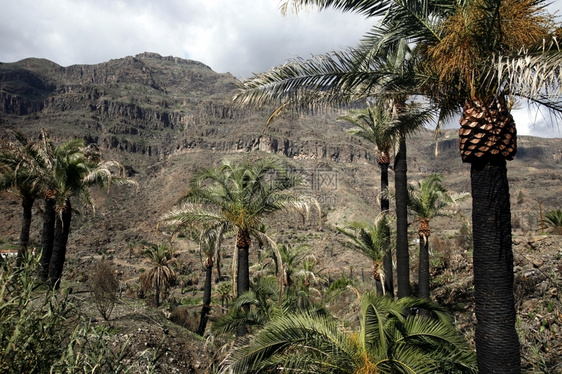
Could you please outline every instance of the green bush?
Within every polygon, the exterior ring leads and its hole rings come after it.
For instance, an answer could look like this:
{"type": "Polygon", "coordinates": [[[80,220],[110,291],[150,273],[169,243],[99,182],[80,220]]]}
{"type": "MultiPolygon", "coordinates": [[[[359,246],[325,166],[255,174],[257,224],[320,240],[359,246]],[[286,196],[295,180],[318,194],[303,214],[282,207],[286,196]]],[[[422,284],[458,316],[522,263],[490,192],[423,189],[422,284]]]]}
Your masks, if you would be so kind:
{"type": "Polygon", "coordinates": [[[58,293],[41,285],[33,275],[33,270],[37,268],[38,258],[26,259],[24,266],[17,269],[9,262],[3,263],[0,269],[0,373],[90,373],[120,373],[129,372],[128,368],[121,363],[126,353],[125,344],[121,349],[111,350],[108,343],[110,336],[107,329],[95,329],[89,324],[88,319],[81,316],[74,304],[74,301],[69,289],[58,293]]]}

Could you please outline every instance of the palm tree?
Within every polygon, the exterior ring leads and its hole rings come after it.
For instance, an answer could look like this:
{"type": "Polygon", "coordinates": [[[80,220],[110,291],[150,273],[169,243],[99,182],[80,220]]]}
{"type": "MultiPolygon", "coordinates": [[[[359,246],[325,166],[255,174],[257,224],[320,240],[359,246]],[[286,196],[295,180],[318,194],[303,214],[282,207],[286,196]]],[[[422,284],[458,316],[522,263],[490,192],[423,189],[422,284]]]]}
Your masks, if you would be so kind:
{"type": "Polygon", "coordinates": [[[30,163],[35,164],[42,163],[36,148],[36,143],[30,141],[23,133],[16,131],[12,131],[16,142],[3,143],[0,155],[0,190],[4,190],[13,191],[22,201],[22,207],[23,211],[22,220],[22,225],[20,235],[20,244],[17,257],[17,264],[21,266],[21,261],[24,259],[29,245],[32,216],[32,210],[35,200],[41,196],[41,190],[42,186],[35,168],[27,165],[30,163]]]}
{"type": "Polygon", "coordinates": [[[446,115],[461,110],[460,148],[462,160],[471,164],[471,178],[473,205],[474,275],[477,324],[475,337],[480,372],[520,373],[519,343],[515,327],[515,312],[513,290],[513,262],[510,205],[506,161],[512,159],[516,152],[516,127],[510,112],[515,97],[520,97],[558,112],[562,111],[558,98],[561,78],[560,71],[562,56],[555,37],[560,35],[561,26],[545,10],[546,1],[493,0],[479,1],[454,1],[426,0],[418,2],[397,2],[384,0],[369,3],[372,16],[384,14],[385,18],[372,34],[384,35],[386,43],[392,43],[399,37],[415,44],[420,54],[418,74],[421,91],[438,103],[446,115]]]}
{"type": "Polygon", "coordinates": [[[474,275],[477,323],[476,340],[480,372],[491,372],[499,368],[505,372],[520,372],[519,342],[515,329],[515,313],[513,291],[513,256],[511,246],[511,218],[506,163],[516,153],[516,128],[510,112],[513,98],[518,97],[546,107],[556,113],[562,112],[558,99],[561,85],[560,64],[562,54],[557,42],[562,34],[562,28],[546,10],[547,0],[428,0],[408,1],[386,0],[359,1],[345,0],[290,0],[283,5],[286,10],[293,4],[297,9],[308,5],[352,11],[371,17],[380,17],[380,22],[371,29],[360,46],[345,53],[336,53],[296,64],[289,64],[257,77],[245,85],[246,91],[241,99],[245,104],[263,102],[264,97],[278,100],[297,96],[311,90],[325,92],[320,96],[330,101],[361,89],[366,95],[384,79],[386,88],[400,73],[381,69],[376,51],[392,49],[404,40],[414,47],[416,58],[414,64],[416,75],[414,81],[418,93],[432,98],[441,108],[441,119],[462,110],[460,138],[462,160],[470,163],[473,204],[474,275]],[[370,57],[363,65],[354,64],[355,55],[370,57]],[[375,51],[370,55],[362,50],[375,51]]]}
{"type": "Polygon", "coordinates": [[[475,357],[461,335],[441,309],[430,303],[409,298],[404,298],[396,302],[389,298],[368,294],[363,297],[362,303],[361,324],[358,331],[349,332],[341,328],[341,323],[332,317],[302,313],[285,315],[271,321],[246,344],[237,346],[226,359],[220,373],[232,372],[237,373],[281,371],[296,371],[310,373],[444,373],[452,372],[465,373],[476,373],[475,357]],[[422,318],[410,315],[409,310],[413,307],[422,307],[431,309],[433,314],[432,318],[422,318]]]}
{"type": "Polygon", "coordinates": [[[290,192],[292,188],[298,186],[302,180],[300,176],[289,172],[285,166],[273,159],[263,159],[255,161],[247,161],[240,164],[224,161],[218,168],[201,170],[190,182],[190,190],[180,201],[184,203],[180,208],[165,215],[161,221],[167,224],[188,225],[207,224],[211,225],[224,224],[237,229],[236,247],[238,251],[237,262],[237,284],[236,295],[242,295],[250,289],[249,263],[249,252],[252,236],[262,236],[260,229],[265,218],[275,212],[291,208],[300,210],[306,205],[307,200],[290,192]]]}
{"type": "Polygon", "coordinates": [[[175,271],[169,266],[173,260],[172,251],[167,245],[151,245],[145,249],[144,254],[150,265],[152,267],[140,276],[141,286],[143,293],[153,288],[155,292],[155,303],[157,307],[160,305],[161,293],[165,293],[168,287],[174,283],[176,278],[175,271]]]}
{"type": "Polygon", "coordinates": [[[454,202],[453,198],[448,194],[446,189],[442,184],[443,176],[435,173],[429,176],[418,183],[417,188],[412,185],[409,186],[409,192],[408,207],[417,215],[419,222],[418,232],[420,243],[418,285],[418,297],[429,300],[430,296],[429,281],[429,237],[431,233],[430,226],[430,220],[440,215],[444,214],[443,209],[450,204],[454,202]]]}
{"type": "Polygon", "coordinates": [[[390,242],[390,231],[387,214],[383,212],[376,218],[374,223],[369,225],[363,222],[354,222],[347,224],[344,228],[336,227],[339,232],[346,236],[348,240],[343,242],[344,245],[365,255],[373,262],[373,276],[377,289],[381,289],[383,294],[385,294],[385,277],[388,272],[384,268],[383,259],[387,257],[389,251],[391,253],[390,242]]]}
{"type": "Polygon", "coordinates": [[[43,278],[47,273],[49,281],[52,286],[59,287],[66,256],[66,251],[72,216],[72,207],[71,198],[77,197],[93,208],[94,204],[90,194],[90,186],[95,185],[101,188],[109,189],[112,184],[123,184],[139,186],[136,182],[129,178],[124,177],[124,167],[116,161],[104,161],[98,149],[94,146],[85,147],[83,141],[79,139],[71,140],[56,147],[43,129],[40,151],[44,160],[44,166],[38,169],[45,196],[45,214],[43,230],[43,249],[41,262],[43,271],[43,278]]]}
{"type": "Polygon", "coordinates": [[[211,309],[212,273],[214,263],[213,259],[216,253],[220,250],[220,246],[223,239],[225,226],[222,225],[217,228],[192,231],[192,239],[198,242],[200,250],[205,256],[203,265],[205,270],[205,276],[203,302],[201,313],[200,323],[197,332],[199,335],[204,336],[205,331],[211,309]]]}
{"type": "MultiPolygon", "coordinates": [[[[395,127],[388,112],[380,104],[373,106],[369,105],[366,109],[350,113],[351,115],[340,117],[342,119],[359,127],[348,131],[352,134],[358,136],[366,140],[375,145],[379,152],[378,163],[381,171],[380,182],[381,187],[380,202],[380,206],[381,212],[387,212],[390,207],[388,195],[388,168],[390,164],[390,152],[396,141],[395,127]]],[[[384,285],[385,293],[394,296],[393,275],[393,269],[392,252],[389,250],[385,252],[383,260],[384,278],[384,285]]],[[[386,236],[389,241],[390,238],[390,232],[386,236]]],[[[389,243],[385,248],[390,248],[389,243]]]]}

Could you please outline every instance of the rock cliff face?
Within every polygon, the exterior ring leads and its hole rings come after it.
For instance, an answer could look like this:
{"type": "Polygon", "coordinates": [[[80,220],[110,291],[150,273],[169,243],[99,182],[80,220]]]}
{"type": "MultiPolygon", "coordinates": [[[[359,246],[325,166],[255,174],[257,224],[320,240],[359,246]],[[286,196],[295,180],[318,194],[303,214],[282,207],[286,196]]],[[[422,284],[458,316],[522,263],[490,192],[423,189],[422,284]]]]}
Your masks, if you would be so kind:
{"type": "MultiPolygon", "coordinates": [[[[63,67],[46,60],[28,59],[13,64],[0,64],[0,125],[4,128],[19,128],[32,134],[43,126],[57,135],[82,137],[88,142],[94,142],[103,148],[160,158],[169,155],[194,151],[237,152],[259,150],[298,159],[323,159],[347,162],[374,162],[371,148],[354,139],[334,143],[319,126],[314,126],[315,118],[306,118],[311,124],[305,138],[296,125],[289,134],[264,133],[263,128],[268,111],[264,110],[257,115],[232,106],[230,100],[239,82],[229,74],[218,74],[202,63],[173,57],[163,57],[154,53],[145,53],[96,65],[78,65],[63,67]]],[[[296,117],[288,116],[284,122],[296,121],[296,117]]]]}

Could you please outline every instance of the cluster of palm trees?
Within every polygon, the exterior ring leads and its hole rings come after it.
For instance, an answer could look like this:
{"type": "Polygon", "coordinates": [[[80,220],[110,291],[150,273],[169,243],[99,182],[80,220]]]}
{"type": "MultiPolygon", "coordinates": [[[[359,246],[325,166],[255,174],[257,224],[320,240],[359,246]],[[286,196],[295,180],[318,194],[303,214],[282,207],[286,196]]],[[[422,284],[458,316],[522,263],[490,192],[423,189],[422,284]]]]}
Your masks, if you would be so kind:
{"type": "MultiPolygon", "coordinates": [[[[408,194],[406,137],[434,117],[438,126],[456,113],[461,113],[459,139],[462,160],[470,163],[473,207],[474,280],[477,318],[476,340],[480,372],[520,372],[519,346],[515,325],[510,207],[506,163],[516,154],[516,129],[510,111],[517,97],[548,108],[556,113],[562,112],[558,99],[562,74],[558,39],[562,34],[560,25],[544,10],[544,0],[416,0],[408,1],[386,0],[356,1],[334,0],[293,0],[284,2],[283,8],[286,12],[293,6],[297,11],[309,5],[357,12],[368,17],[381,17],[357,47],[304,60],[294,60],[247,80],[234,101],[243,106],[259,107],[265,104],[276,105],[270,121],[290,107],[299,110],[366,100],[367,109],[343,118],[358,126],[354,133],[372,142],[378,148],[381,171],[381,191],[387,191],[391,148],[397,147],[395,159],[397,297],[402,298],[410,295],[407,206],[419,215],[420,257],[420,296],[429,298],[427,245],[430,232],[429,223],[447,199],[438,176],[432,176],[419,185],[419,194],[408,194]]],[[[238,295],[248,290],[247,255],[251,232],[243,223],[234,223],[238,228],[237,249],[243,253],[237,256],[239,274],[238,295]]],[[[393,294],[391,256],[388,241],[375,244],[384,248],[374,256],[375,277],[380,279],[385,291],[393,294]],[[381,253],[384,270],[379,272],[381,253]]],[[[356,226],[341,230],[357,244],[357,238],[366,239],[358,247],[368,242],[371,228],[356,226]]],[[[388,194],[381,193],[381,212],[389,210],[388,194]]],[[[205,201],[221,207],[220,214],[231,211],[206,196],[205,201]]],[[[184,218],[182,222],[194,222],[194,208],[190,207],[191,218],[184,218]]]]}
{"type": "MultiPolygon", "coordinates": [[[[205,251],[207,256],[205,261],[206,277],[204,292],[206,296],[201,325],[204,333],[203,321],[208,313],[207,307],[210,302],[212,254],[220,255],[220,245],[223,235],[233,229],[236,233],[233,276],[235,296],[242,295],[250,290],[250,259],[249,254],[252,237],[262,246],[275,247],[273,242],[264,231],[264,219],[269,215],[282,210],[293,210],[305,219],[309,216],[311,209],[316,208],[320,218],[319,204],[312,198],[298,194],[292,189],[303,182],[302,175],[291,172],[289,166],[271,158],[236,163],[229,161],[224,161],[216,168],[203,169],[194,176],[190,182],[187,194],[180,199],[179,207],[162,217],[160,225],[172,225],[177,230],[196,227],[201,233],[199,239],[202,247],[208,247],[205,251]]],[[[240,326],[238,335],[245,335],[247,331],[244,326],[240,326]]],[[[282,268],[282,257],[277,252],[278,266],[282,268]]],[[[249,312],[249,305],[244,305],[244,310],[249,312]]]]}
{"type": "MultiPolygon", "coordinates": [[[[204,335],[211,311],[212,271],[223,242],[234,233],[236,240],[233,271],[235,298],[227,313],[214,313],[213,334],[234,333],[239,337],[251,334],[250,339],[240,339],[221,366],[224,371],[255,372],[277,369],[289,370],[294,367],[311,372],[399,372],[410,368],[411,372],[475,372],[475,356],[442,309],[425,299],[403,298],[396,304],[393,297],[384,296],[384,273],[381,263],[390,246],[389,214],[383,212],[373,226],[355,222],[339,229],[348,239],[349,246],[365,254],[373,260],[373,274],[382,292],[367,293],[362,299],[361,330],[349,333],[342,329],[341,322],[332,316],[326,306],[349,287],[353,290],[352,282],[333,282],[328,289],[316,293],[312,286],[316,279],[315,266],[319,263],[306,245],[276,244],[266,233],[265,219],[273,213],[292,208],[306,219],[313,200],[299,195],[292,189],[301,183],[302,177],[289,171],[290,167],[270,158],[239,162],[223,161],[218,167],[201,170],[191,179],[189,192],[179,200],[178,208],[162,216],[160,226],[172,226],[175,232],[186,231],[191,239],[199,243],[205,272],[204,294],[198,333],[204,335]],[[274,264],[274,274],[258,270],[250,280],[249,253],[251,239],[256,239],[260,251],[269,250],[271,260],[260,261],[259,265],[274,264]],[[420,308],[427,312],[422,316],[411,312],[420,308]],[[297,263],[301,263],[303,268],[297,271],[297,263]]],[[[425,187],[420,188],[422,204],[430,204],[423,218],[432,219],[444,205],[439,203],[444,190],[439,176],[432,176],[429,182],[423,181],[420,186],[431,186],[429,193],[425,187]]],[[[154,281],[168,277],[151,270],[142,278],[150,289],[156,287],[154,281]]],[[[418,196],[412,191],[412,202],[418,196]]]]}
{"type": "MultiPolygon", "coordinates": [[[[477,324],[476,342],[480,372],[520,373],[519,341],[515,330],[515,313],[513,293],[513,256],[511,246],[511,223],[506,161],[512,159],[516,152],[516,126],[510,111],[517,97],[530,103],[544,106],[556,114],[562,112],[559,98],[562,76],[562,52],[558,45],[562,32],[562,25],[546,10],[547,0],[286,0],[282,6],[283,11],[300,10],[309,6],[355,12],[377,21],[355,48],[314,57],[308,60],[294,60],[247,80],[236,101],[242,105],[256,107],[271,103],[281,108],[311,108],[368,99],[385,105],[389,114],[396,118],[409,112],[413,101],[424,98],[436,111],[439,124],[456,113],[461,113],[459,139],[462,160],[471,164],[471,179],[473,206],[474,275],[477,324]]],[[[396,247],[398,290],[399,298],[408,294],[404,223],[406,195],[402,188],[407,185],[398,179],[405,177],[405,131],[399,134],[399,145],[395,163],[396,187],[397,243],[396,247]]]]}
{"type": "Polygon", "coordinates": [[[44,199],[40,267],[39,271],[41,278],[55,288],[59,288],[66,255],[66,250],[70,229],[73,210],[72,199],[76,197],[93,208],[94,204],[90,192],[90,187],[96,185],[101,188],[108,188],[113,184],[126,184],[137,185],[134,181],[124,176],[124,168],[119,162],[103,160],[101,152],[93,144],[86,147],[82,140],[75,139],[56,146],[46,133],[43,129],[38,140],[30,140],[22,132],[12,131],[13,141],[2,144],[0,155],[0,189],[12,192],[22,199],[23,216],[18,255],[18,264],[25,257],[30,245],[30,232],[33,206],[36,200],[44,199]]]}

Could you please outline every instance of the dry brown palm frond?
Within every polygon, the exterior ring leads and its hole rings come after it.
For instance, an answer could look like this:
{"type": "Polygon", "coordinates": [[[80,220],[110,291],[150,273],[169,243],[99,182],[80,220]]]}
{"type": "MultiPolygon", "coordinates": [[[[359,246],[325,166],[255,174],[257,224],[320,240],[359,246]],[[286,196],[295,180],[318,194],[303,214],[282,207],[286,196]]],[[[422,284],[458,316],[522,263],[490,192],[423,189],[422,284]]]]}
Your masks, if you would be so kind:
{"type": "Polygon", "coordinates": [[[448,19],[444,26],[444,36],[439,43],[427,49],[427,53],[429,62],[427,66],[433,70],[439,78],[440,83],[451,83],[460,77],[466,82],[470,82],[472,79],[473,72],[477,64],[477,59],[481,57],[481,53],[478,49],[478,43],[474,42],[467,28],[467,20],[460,11],[448,19]]]}
{"type": "Polygon", "coordinates": [[[429,61],[428,65],[439,78],[440,83],[450,86],[457,84],[473,89],[486,74],[478,69],[486,66],[486,62],[500,51],[504,54],[516,53],[523,48],[527,48],[538,44],[555,32],[555,24],[553,16],[537,5],[535,0],[504,0],[501,4],[498,15],[489,10],[485,9],[481,1],[472,2],[467,7],[461,8],[444,23],[442,30],[442,38],[437,44],[428,47],[426,53],[429,61]]]}
{"type": "Polygon", "coordinates": [[[553,15],[549,13],[541,7],[536,5],[536,0],[504,0],[500,8],[500,12],[502,19],[502,38],[501,43],[504,49],[515,50],[533,45],[548,37],[554,31],[555,25],[553,15]]]}

